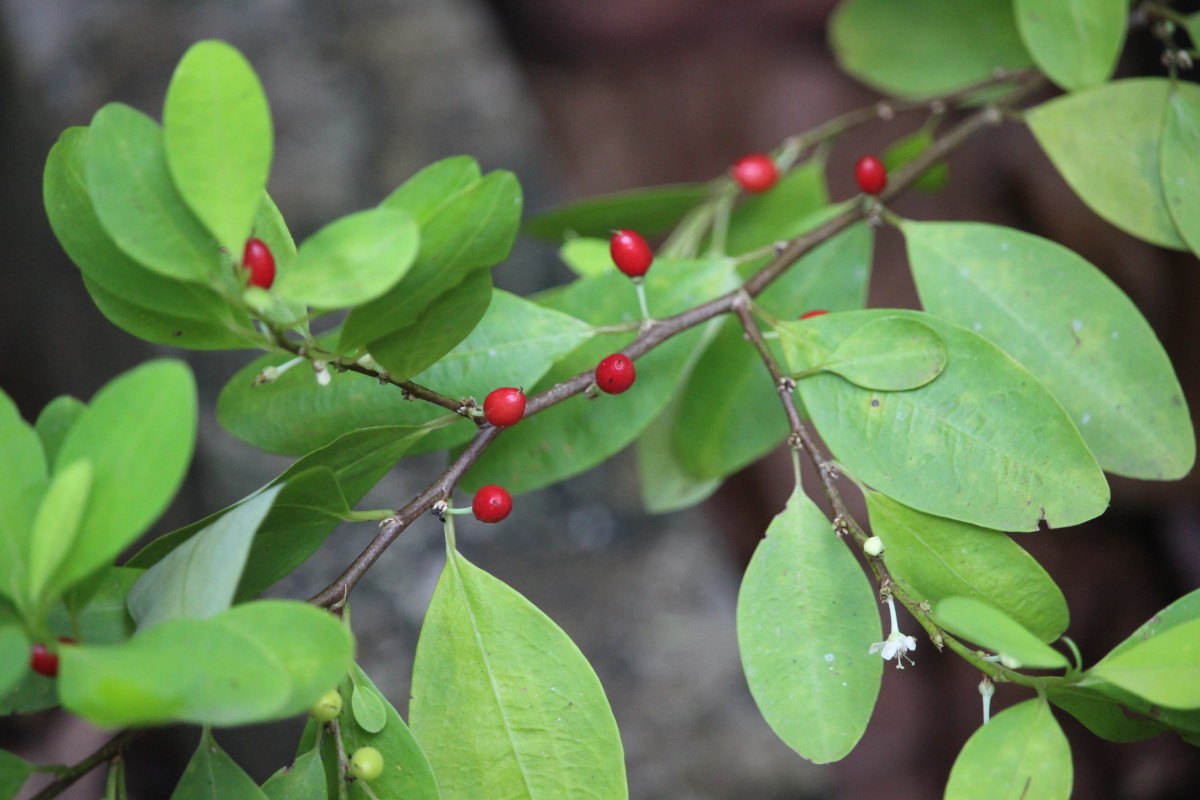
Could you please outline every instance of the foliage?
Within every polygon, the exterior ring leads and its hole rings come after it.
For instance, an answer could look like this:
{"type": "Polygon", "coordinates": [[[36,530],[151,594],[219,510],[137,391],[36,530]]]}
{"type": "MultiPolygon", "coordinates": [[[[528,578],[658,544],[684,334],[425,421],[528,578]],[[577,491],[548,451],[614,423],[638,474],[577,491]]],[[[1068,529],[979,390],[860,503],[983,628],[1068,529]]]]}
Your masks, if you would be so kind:
{"type": "MultiPolygon", "coordinates": [[[[618,729],[597,676],[567,635],[516,591],[468,562],[455,547],[452,491],[494,483],[524,493],[578,474],[634,444],[647,509],[663,512],[699,503],[729,475],[786,441],[796,464],[796,488],[755,552],[738,597],[737,633],[748,684],[769,726],[803,757],[822,764],[849,754],[871,719],[885,661],[912,662],[919,640],[898,630],[894,603],[905,605],[928,635],[995,681],[1034,691],[973,734],[951,771],[945,796],[1069,797],[1072,761],[1053,708],[1067,711],[1100,736],[1124,742],[1168,730],[1200,743],[1200,593],[1181,598],[1108,654],[1079,655],[1067,639],[1068,606],[1051,576],[1008,534],[1076,526],[1105,512],[1108,473],[1148,480],[1180,479],[1194,467],[1196,435],[1168,355],[1134,304],[1090,263],[1057,243],[997,225],[899,219],[885,205],[900,191],[944,185],[948,153],[1009,117],[1022,121],[1081,199],[1112,225],[1159,246],[1200,252],[1200,91],[1173,74],[1187,59],[1169,25],[1195,23],[1155,5],[1169,76],[1111,79],[1128,30],[1125,2],[844,1],[830,21],[831,44],[847,72],[898,98],[788,139],[773,156],[785,174],[769,192],[744,198],[728,175],[702,185],[657,187],[582,201],[526,222],[526,233],[558,240],[577,280],[526,299],[492,288],[491,271],[505,260],[522,220],[518,179],[459,156],[426,167],[376,206],[333,221],[297,246],[266,189],[274,143],[266,95],[248,60],[223,42],[201,41],[185,53],[167,90],[162,123],[116,102],[61,136],[45,162],[44,202],[51,225],[104,316],[135,337],[185,348],[264,350],[228,381],[217,406],[221,425],[256,448],[300,457],[289,470],[239,503],[155,540],[119,567],[115,558],[157,519],[184,478],[196,433],[195,385],[181,361],[157,360],[116,378],[88,402],[59,397],[30,425],[0,392],[0,710],[24,713],[57,704],[97,724],[121,728],[184,721],[204,726],[199,746],[173,797],[328,798],[627,797],[618,729]],[[416,649],[409,726],[355,664],[347,601],[358,579],[409,524],[430,510],[445,521],[447,558],[416,649]],[[852,127],[905,112],[928,117],[884,155],[892,174],[882,195],[833,202],[826,187],[825,145],[852,127]],[[336,686],[344,701],[338,718],[308,724],[294,764],[259,787],[217,746],[210,728],[296,716],[336,686]],[[340,521],[382,521],[378,536],[340,578],[306,603],[258,597],[311,555],[340,521]],[[875,226],[888,223],[903,234],[923,310],[865,309],[875,226]],[[354,508],[400,457],[449,450],[450,466],[397,511],[354,508]],[[620,226],[668,234],[646,279],[632,286],[608,261],[604,232],[620,226]],[[475,400],[498,386],[527,387],[527,417],[503,433],[485,422],[475,400]],[[616,351],[637,359],[637,382],[626,394],[591,399],[596,361],[616,351]],[[239,257],[250,235],[271,247],[280,277],[269,290],[247,285],[239,257]],[[352,780],[347,758],[362,746],[378,749],[386,766],[376,780],[352,780]],[[812,459],[835,514],[828,520],[799,481],[799,457],[812,459]],[[851,486],[864,494],[878,548],[855,560],[868,535],[842,499],[851,486]],[[62,663],[57,679],[31,672],[27,656],[33,643],[48,646],[62,663]],[[1047,78],[1066,93],[1035,104],[1029,99],[1047,78]],[[891,634],[882,636],[875,594],[891,608],[891,634]]],[[[0,751],[0,797],[12,797],[36,767],[0,751]]],[[[64,769],[52,792],[92,765],[112,759],[111,797],[120,782],[122,734],[90,764],[64,769]]]]}

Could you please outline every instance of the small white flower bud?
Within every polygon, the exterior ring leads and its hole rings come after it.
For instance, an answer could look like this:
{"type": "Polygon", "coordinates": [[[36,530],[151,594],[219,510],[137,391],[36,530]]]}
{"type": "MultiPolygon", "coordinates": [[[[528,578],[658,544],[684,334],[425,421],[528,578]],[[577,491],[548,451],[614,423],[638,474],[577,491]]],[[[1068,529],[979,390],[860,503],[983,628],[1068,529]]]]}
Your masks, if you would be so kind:
{"type": "Polygon", "coordinates": [[[865,541],[863,545],[863,549],[866,554],[873,557],[877,557],[881,555],[884,550],[884,544],[880,538],[876,536],[872,536],[865,541]]]}

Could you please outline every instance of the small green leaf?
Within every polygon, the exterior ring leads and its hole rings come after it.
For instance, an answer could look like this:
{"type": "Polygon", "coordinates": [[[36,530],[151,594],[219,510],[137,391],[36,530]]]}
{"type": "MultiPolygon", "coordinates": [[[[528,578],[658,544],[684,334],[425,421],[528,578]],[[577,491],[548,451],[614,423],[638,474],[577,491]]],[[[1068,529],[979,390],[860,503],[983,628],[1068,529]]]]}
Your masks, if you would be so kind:
{"type": "Polygon", "coordinates": [[[1069,713],[1096,735],[1108,741],[1121,742],[1139,741],[1162,733],[1165,729],[1163,724],[1150,719],[1140,718],[1118,702],[1088,687],[1074,686],[1049,687],[1047,694],[1048,700],[1069,713]]]}
{"type": "Polygon", "coordinates": [[[1035,698],[1006,709],[976,731],[967,742],[954,763],[945,795],[945,800],[974,800],[980,796],[981,787],[986,787],[986,796],[998,800],[1068,800],[1071,793],[1073,774],[1069,745],[1044,698],[1035,698]]]}
{"type": "Polygon", "coordinates": [[[226,250],[239,257],[251,230],[267,180],[272,157],[273,136],[270,112],[261,83],[246,58],[229,44],[209,39],[192,45],[177,66],[167,91],[163,112],[163,138],[169,171],[179,192],[193,212],[226,250]]]}
{"type": "Polygon", "coordinates": [[[644,236],[652,236],[666,231],[708,196],[709,190],[705,185],[681,184],[629,190],[595,197],[538,214],[525,223],[523,232],[533,237],[556,241],[572,233],[578,236],[607,238],[615,229],[628,228],[636,230],[644,236]]]}
{"type": "Polygon", "coordinates": [[[1200,89],[1189,83],[1173,83],[1167,106],[1161,144],[1161,176],[1167,208],[1182,239],[1194,253],[1200,253],[1200,168],[1195,157],[1200,148],[1200,89]]]}
{"type": "Polygon", "coordinates": [[[34,765],[15,755],[0,749],[0,799],[9,800],[15,797],[28,778],[34,771],[34,765]]]}
{"type": "Polygon", "coordinates": [[[1168,355],[1135,305],[1111,280],[1078,255],[1054,242],[1004,227],[972,223],[902,223],[912,270],[923,305],[930,312],[971,329],[1001,347],[1037,377],[1065,407],[1102,467],[1118,474],[1147,479],[1175,479],[1187,474],[1195,460],[1195,439],[1187,404],[1168,355]]]}
{"type": "Polygon", "coordinates": [[[939,0],[908,0],[902,4],[887,0],[849,0],[840,4],[830,20],[828,38],[844,71],[882,92],[903,96],[926,97],[942,94],[991,76],[999,68],[1018,69],[1031,63],[1017,32],[1011,0],[975,0],[969,3],[946,3],[939,0]]]}
{"type": "Polygon", "coordinates": [[[582,654],[562,630],[518,593],[452,551],[433,595],[419,639],[413,671],[410,717],[413,732],[425,749],[446,797],[586,797],[602,800],[627,798],[624,761],[617,727],[599,681],[582,654]]]}
{"type": "Polygon", "coordinates": [[[27,580],[24,572],[28,559],[30,537],[35,516],[48,482],[47,467],[42,445],[34,428],[23,420],[15,403],[0,389],[0,557],[0,596],[16,599],[20,594],[20,588],[27,580]]]}
{"type": "Polygon", "coordinates": [[[0,621],[0,697],[6,695],[10,689],[29,673],[29,654],[31,644],[20,626],[14,622],[0,621]]]}
{"type": "Polygon", "coordinates": [[[918,320],[896,317],[884,317],[863,325],[839,343],[819,369],[834,373],[863,388],[885,391],[902,391],[918,388],[935,379],[945,368],[947,357],[946,343],[936,331],[918,320]]]}
{"type": "Polygon", "coordinates": [[[883,638],[874,592],[850,550],[834,533],[831,524],[800,488],[796,489],[783,512],[773,520],[765,538],[758,546],[743,579],[737,603],[737,632],[743,666],[752,695],[767,722],[785,743],[816,764],[840,760],[852,750],[864,732],[876,702],[881,680],[882,659],[868,653],[870,644],[883,638]]]}
{"type": "Polygon", "coordinates": [[[926,514],[907,507],[879,493],[868,491],[865,495],[873,533],[881,538],[885,545],[884,558],[891,576],[917,598],[934,604],[947,597],[958,596],[974,598],[992,604],[1047,643],[1055,640],[1067,629],[1069,614],[1065,598],[1049,574],[1005,533],[926,514]]]}
{"type": "Polygon", "coordinates": [[[210,730],[206,727],[203,731],[199,745],[171,796],[171,800],[266,800],[266,796],[253,780],[223,751],[212,737],[210,730]]]}
{"type": "Polygon", "coordinates": [[[355,682],[353,686],[351,698],[351,706],[355,723],[366,732],[375,734],[383,730],[387,722],[387,716],[385,704],[375,687],[355,682]]]}
{"type": "Polygon", "coordinates": [[[255,535],[283,487],[274,486],[233,509],[193,536],[148,570],[129,591],[128,606],[141,631],[173,619],[206,619],[226,610],[232,603],[255,535]]]}
{"type": "MultiPolygon", "coordinates": [[[[914,160],[933,144],[934,136],[931,128],[926,126],[907,136],[901,138],[892,143],[884,152],[881,159],[888,174],[893,173],[914,160]]],[[[949,170],[945,162],[938,162],[928,167],[912,184],[912,188],[924,191],[937,191],[944,187],[948,180],[949,170]]]]}
{"type": "Polygon", "coordinates": [[[87,138],[86,180],[96,212],[106,232],[122,251],[147,268],[170,278],[206,284],[219,270],[218,245],[180,197],[168,169],[161,130],[151,118],[125,105],[111,102],[99,110],[93,118],[87,138]]]}
{"type": "Polygon", "coordinates": [[[62,395],[54,399],[42,409],[35,423],[35,428],[43,446],[47,462],[53,462],[62,443],[70,429],[86,407],[82,401],[70,396],[62,395]]]}
{"type": "Polygon", "coordinates": [[[1025,113],[1025,118],[1036,138],[1062,176],[1086,205],[1113,225],[1133,235],[1160,246],[1181,250],[1185,247],[1169,211],[1163,185],[1160,151],[1172,82],[1162,78],[1137,78],[1111,82],[1050,100],[1025,113]]]}
{"type": "Polygon", "coordinates": [[[291,767],[276,772],[262,787],[263,794],[270,800],[328,800],[325,769],[319,749],[314,748],[298,756],[291,767]]]}
{"type": "Polygon", "coordinates": [[[1124,42],[1129,6],[1128,0],[1014,0],[1017,24],[1022,40],[1040,69],[1053,81],[1067,91],[1078,90],[1107,80],[1114,70],[1124,42]]]}
{"type": "Polygon", "coordinates": [[[181,361],[151,361],[111,381],[98,392],[70,430],[56,457],[55,472],[78,460],[90,460],[94,477],[91,496],[74,548],[52,584],[55,590],[65,589],[111,561],[158,517],[179,487],[191,457],[195,434],[197,413],[195,385],[190,371],[181,361]]]}
{"type": "Polygon", "coordinates": [[[1200,619],[1193,619],[1170,627],[1142,641],[1109,654],[1091,669],[1090,673],[1152,702],[1173,709],[1200,709],[1200,681],[1196,680],[1200,672],[1200,619]]]}
{"type": "Polygon", "coordinates": [[[93,484],[93,471],[91,463],[86,459],[81,459],[56,470],[48,485],[34,520],[29,552],[27,596],[31,603],[37,604],[45,601],[44,593],[58,570],[68,559],[78,535],[93,484]]]}
{"type": "Polygon", "coordinates": [[[935,604],[933,615],[936,622],[950,631],[999,654],[1012,669],[1024,667],[1047,669],[1068,668],[1068,661],[1062,653],[1053,649],[1007,614],[989,603],[968,597],[948,597],[935,604]]]}
{"type": "Polygon", "coordinates": [[[377,208],[349,215],[327,225],[301,244],[296,259],[286,271],[280,271],[271,292],[283,298],[324,310],[330,310],[360,305],[378,297],[393,287],[412,267],[418,251],[420,234],[418,226],[408,213],[394,208],[377,208]]]}

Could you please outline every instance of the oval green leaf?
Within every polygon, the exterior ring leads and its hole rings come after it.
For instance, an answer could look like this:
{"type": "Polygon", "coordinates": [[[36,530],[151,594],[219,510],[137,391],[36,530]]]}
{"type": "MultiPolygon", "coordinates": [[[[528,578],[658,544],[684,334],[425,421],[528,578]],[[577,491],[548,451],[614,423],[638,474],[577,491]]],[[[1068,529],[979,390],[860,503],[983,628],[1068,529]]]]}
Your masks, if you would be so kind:
{"type": "Polygon", "coordinates": [[[1172,85],[1167,107],[1161,145],[1161,174],[1167,208],[1179,233],[1193,253],[1200,253],[1200,165],[1195,154],[1200,151],[1200,87],[1183,81],[1172,85]]]}
{"type": "Polygon", "coordinates": [[[1146,479],[1176,479],[1188,473],[1195,460],[1195,438],[1187,404],[1169,358],[1152,329],[1129,298],[1101,272],[1077,254],[1049,240],[1004,227],[973,223],[903,223],[901,227],[907,241],[909,261],[925,310],[973,330],[998,345],[1036,376],[1064,406],[1102,467],[1117,474],[1146,479]]]}
{"type": "Polygon", "coordinates": [[[1127,0],[1014,0],[1017,24],[1022,39],[1037,65],[1050,79],[1067,91],[1075,91],[1107,80],[1112,74],[1124,43],[1129,7],[1127,0]]]}
{"type": "Polygon", "coordinates": [[[1073,771],[1069,744],[1043,698],[1035,698],[1006,709],[976,731],[967,742],[954,763],[945,795],[945,800],[975,800],[980,797],[981,787],[986,787],[986,796],[998,800],[1068,800],[1071,794],[1073,771]]]}
{"type": "Polygon", "coordinates": [[[872,587],[846,544],[835,533],[825,516],[800,489],[796,489],[783,512],[774,519],[757,548],[742,581],[737,604],[737,632],[743,667],[752,694],[767,723],[787,745],[816,764],[837,761],[849,753],[864,733],[876,701],[881,681],[883,659],[868,653],[869,644],[882,639],[880,619],[872,587]]]}
{"type": "Polygon", "coordinates": [[[1006,613],[987,602],[968,597],[949,597],[937,602],[933,612],[934,620],[942,627],[1001,655],[1011,669],[1022,668],[1060,669],[1068,667],[1068,661],[1062,653],[1053,649],[1006,613]]]}
{"type": "Polygon", "coordinates": [[[1055,640],[1067,629],[1069,614],[1065,598],[1048,573],[1005,533],[919,512],[878,493],[869,491],[865,493],[872,531],[885,543],[884,558],[890,573],[911,595],[934,604],[950,596],[970,597],[992,604],[1047,643],[1055,640]]]}
{"type": "Polygon", "coordinates": [[[438,161],[420,170],[383,200],[381,206],[407,210],[421,225],[433,217],[439,209],[461,192],[479,181],[483,177],[478,164],[471,156],[453,156],[438,161]]]}
{"type": "Polygon", "coordinates": [[[266,800],[266,796],[249,775],[221,749],[213,738],[209,729],[205,727],[198,747],[183,773],[169,800],[266,800]]]}
{"type": "Polygon", "coordinates": [[[902,4],[887,0],[849,0],[840,4],[830,20],[829,39],[840,65],[848,74],[885,93],[904,96],[925,97],[940,94],[992,76],[997,68],[1016,69],[1031,63],[1016,29],[1011,0],[975,0],[969,3],[946,3],[939,0],[908,0],[902,4]]]}
{"type": "Polygon", "coordinates": [[[1160,151],[1171,83],[1163,78],[1138,78],[1112,82],[1050,100],[1027,112],[1025,118],[1039,143],[1067,183],[1092,210],[1118,228],[1161,247],[1185,249],[1167,206],[1162,178],[1160,151]]]}
{"type": "Polygon", "coordinates": [[[1200,650],[1200,619],[1192,619],[1172,626],[1144,640],[1109,654],[1091,669],[1091,673],[1110,683],[1127,690],[1153,703],[1174,709],[1200,709],[1200,650]]]}
{"type": "Polygon", "coordinates": [[[35,606],[47,599],[43,596],[59,568],[67,560],[77,538],[90,495],[93,481],[93,465],[86,459],[81,459],[56,470],[51,478],[34,519],[29,549],[27,597],[35,606]]]}
{"type": "Polygon", "coordinates": [[[34,428],[25,422],[15,404],[4,391],[0,391],[0,495],[0,595],[12,599],[19,597],[19,587],[26,581],[22,574],[27,563],[34,518],[48,482],[46,459],[38,436],[34,428]]]}
{"type": "Polygon", "coordinates": [[[384,701],[375,689],[355,682],[351,697],[351,706],[355,724],[368,733],[378,733],[383,730],[387,722],[387,715],[384,701]]]}
{"type": "Polygon", "coordinates": [[[666,231],[709,195],[708,186],[693,184],[680,184],[637,189],[592,197],[586,200],[540,213],[524,223],[523,232],[533,237],[557,241],[570,234],[579,236],[608,238],[614,229],[631,228],[646,236],[652,236],[666,231]]]}
{"type": "Polygon", "coordinates": [[[111,102],[99,110],[93,118],[87,138],[86,155],[86,180],[96,213],[107,233],[122,251],[149,269],[171,278],[207,284],[219,269],[218,244],[188,207],[176,188],[168,169],[161,130],[149,117],[125,105],[111,102]]]}
{"type": "Polygon", "coordinates": [[[886,391],[902,391],[918,388],[935,379],[945,368],[947,357],[946,343],[936,331],[918,320],[894,317],[886,317],[870,322],[854,331],[837,346],[819,369],[836,374],[862,388],[886,391]]]}
{"type": "Polygon", "coordinates": [[[973,332],[936,317],[916,312],[885,309],[831,314],[778,326],[791,369],[798,373],[821,364],[843,339],[863,324],[885,316],[902,316],[920,320],[935,330],[947,344],[948,364],[937,380],[908,392],[881,392],[859,388],[837,376],[822,373],[800,381],[797,387],[818,431],[838,460],[858,479],[914,509],[998,530],[1036,530],[1043,522],[1051,527],[1065,527],[1100,515],[1108,505],[1109,491],[1104,475],[1061,405],[1032,374],[994,345],[973,332]]]}
{"type": "Polygon", "coordinates": [[[42,443],[47,461],[52,463],[63,440],[86,406],[83,402],[66,394],[57,397],[44,407],[39,414],[35,424],[37,434],[42,443]]]}
{"type": "Polygon", "coordinates": [[[225,42],[208,40],[191,45],[176,68],[168,88],[163,109],[163,135],[167,164],[180,195],[222,246],[239,259],[252,227],[269,172],[273,148],[273,133],[269,106],[259,79],[243,55],[225,42]]]}
{"type": "Polygon", "coordinates": [[[628,794],[622,749],[616,724],[599,681],[581,652],[559,627],[518,593],[451,551],[429,606],[419,640],[413,671],[410,717],[412,731],[424,747],[446,797],[594,798],[623,800],[628,794]]]}

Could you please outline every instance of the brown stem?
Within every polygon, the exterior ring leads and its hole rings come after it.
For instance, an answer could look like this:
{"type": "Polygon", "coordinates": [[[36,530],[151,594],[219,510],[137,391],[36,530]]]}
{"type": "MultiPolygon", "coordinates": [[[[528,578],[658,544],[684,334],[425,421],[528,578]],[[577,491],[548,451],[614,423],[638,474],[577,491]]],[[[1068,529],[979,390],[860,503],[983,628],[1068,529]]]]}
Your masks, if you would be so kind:
{"type": "Polygon", "coordinates": [[[59,796],[81,778],[96,767],[118,755],[130,742],[143,732],[139,729],[126,729],[115,736],[86,758],[73,766],[68,768],[53,782],[34,795],[30,800],[48,800],[59,796]]]}

